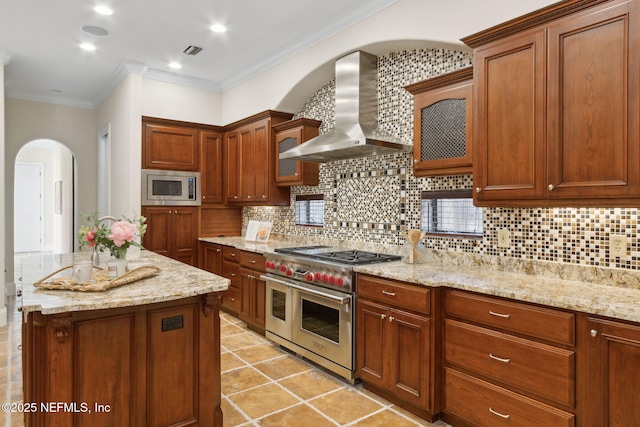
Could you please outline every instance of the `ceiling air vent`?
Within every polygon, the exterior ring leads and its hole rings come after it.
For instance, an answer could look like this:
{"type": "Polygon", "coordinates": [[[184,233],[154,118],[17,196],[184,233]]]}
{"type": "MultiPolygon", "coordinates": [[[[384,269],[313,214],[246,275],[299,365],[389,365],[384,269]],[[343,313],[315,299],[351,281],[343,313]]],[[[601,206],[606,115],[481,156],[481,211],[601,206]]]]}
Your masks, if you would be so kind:
{"type": "Polygon", "coordinates": [[[182,52],[188,55],[197,55],[203,49],[200,47],[194,46],[190,45],[192,46],[189,46],[182,52]]]}

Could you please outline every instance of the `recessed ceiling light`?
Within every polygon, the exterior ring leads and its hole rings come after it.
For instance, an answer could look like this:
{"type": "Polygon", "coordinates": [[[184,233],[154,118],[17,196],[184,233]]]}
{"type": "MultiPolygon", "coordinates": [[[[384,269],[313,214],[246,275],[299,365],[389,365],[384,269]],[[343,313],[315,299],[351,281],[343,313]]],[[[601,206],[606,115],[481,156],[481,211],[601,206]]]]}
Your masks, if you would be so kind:
{"type": "Polygon", "coordinates": [[[171,62],[169,65],[169,67],[174,69],[178,69],[182,68],[181,64],[180,64],[176,62],[171,62]]]}
{"type": "Polygon", "coordinates": [[[223,33],[227,31],[227,27],[221,24],[214,24],[210,27],[211,31],[218,33],[223,33]]]}
{"type": "Polygon", "coordinates": [[[99,5],[94,8],[94,11],[102,15],[108,16],[113,14],[113,10],[107,6],[105,5],[99,5]]]}
{"type": "Polygon", "coordinates": [[[96,49],[96,48],[93,44],[87,43],[84,43],[80,44],[80,47],[85,50],[90,51],[95,51],[96,49]]]}
{"type": "Polygon", "coordinates": [[[109,34],[107,30],[101,27],[88,25],[81,27],[81,29],[85,33],[97,36],[105,36],[109,34]]]}

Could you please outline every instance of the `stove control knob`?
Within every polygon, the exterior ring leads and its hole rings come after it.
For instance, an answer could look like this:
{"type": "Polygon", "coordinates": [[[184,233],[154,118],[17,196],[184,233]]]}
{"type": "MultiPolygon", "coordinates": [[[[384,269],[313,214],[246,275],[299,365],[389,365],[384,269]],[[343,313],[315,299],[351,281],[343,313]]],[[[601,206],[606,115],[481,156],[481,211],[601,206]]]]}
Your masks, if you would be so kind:
{"type": "Polygon", "coordinates": [[[321,280],[326,283],[328,281],[329,277],[326,273],[323,273],[321,276],[321,280]]]}
{"type": "Polygon", "coordinates": [[[307,281],[311,282],[312,281],[314,280],[314,275],[311,273],[306,273],[305,277],[307,281]]]}
{"type": "Polygon", "coordinates": [[[313,280],[321,280],[321,273],[317,272],[313,273],[313,280]]]}
{"type": "Polygon", "coordinates": [[[342,277],[338,277],[337,279],[336,277],[336,282],[335,284],[340,287],[342,287],[344,284],[344,279],[342,277]]]}
{"type": "Polygon", "coordinates": [[[287,266],[285,264],[281,264],[279,268],[281,272],[286,272],[287,270],[287,266]]]}
{"type": "Polygon", "coordinates": [[[275,262],[271,261],[265,261],[265,268],[272,269],[274,269],[276,265],[275,266],[275,262]]]}
{"type": "Polygon", "coordinates": [[[286,270],[286,275],[290,277],[291,276],[293,276],[294,270],[290,268],[286,270]]]}
{"type": "Polygon", "coordinates": [[[328,282],[332,285],[334,285],[336,282],[336,277],[333,275],[329,275],[328,282]]]}

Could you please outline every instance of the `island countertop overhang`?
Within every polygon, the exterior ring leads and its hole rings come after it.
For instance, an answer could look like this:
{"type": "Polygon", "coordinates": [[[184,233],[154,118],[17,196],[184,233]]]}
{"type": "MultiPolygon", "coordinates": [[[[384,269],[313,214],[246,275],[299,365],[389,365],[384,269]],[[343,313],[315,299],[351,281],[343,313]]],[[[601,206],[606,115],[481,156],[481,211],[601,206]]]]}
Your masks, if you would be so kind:
{"type": "Polygon", "coordinates": [[[128,260],[131,266],[150,264],[162,269],[160,274],[102,292],[87,292],[63,290],[48,290],[36,288],[33,283],[48,274],[62,267],[73,265],[74,261],[89,259],[90,253],[86,252],[40,256],[31,260],[27,257],[22,261],[22,310],[24,314],[31,312],[39,312],[43,314],[52,314],[78,311],[108,309],[135,306],[182,299],[189,297],[227,290],[230,280],[217,275],[149,251],[140,251],[140,257],[128,260]]]}

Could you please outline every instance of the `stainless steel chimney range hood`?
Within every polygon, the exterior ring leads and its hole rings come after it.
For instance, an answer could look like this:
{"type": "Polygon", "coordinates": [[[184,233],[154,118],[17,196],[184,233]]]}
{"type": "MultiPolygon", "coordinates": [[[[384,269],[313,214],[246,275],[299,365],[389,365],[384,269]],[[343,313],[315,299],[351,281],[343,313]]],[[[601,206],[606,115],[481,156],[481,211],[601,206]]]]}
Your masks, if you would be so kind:
{"type": "Polygon", "coordinates": [[[377,57],[365,52],[357,51],[336,60],[335,79],[335,128],[280,154],[278,158],[315,162],[319,162],[412,151],[412,145],[408,142],[404,142],[378,129],[377,74],[377,57]]]}

